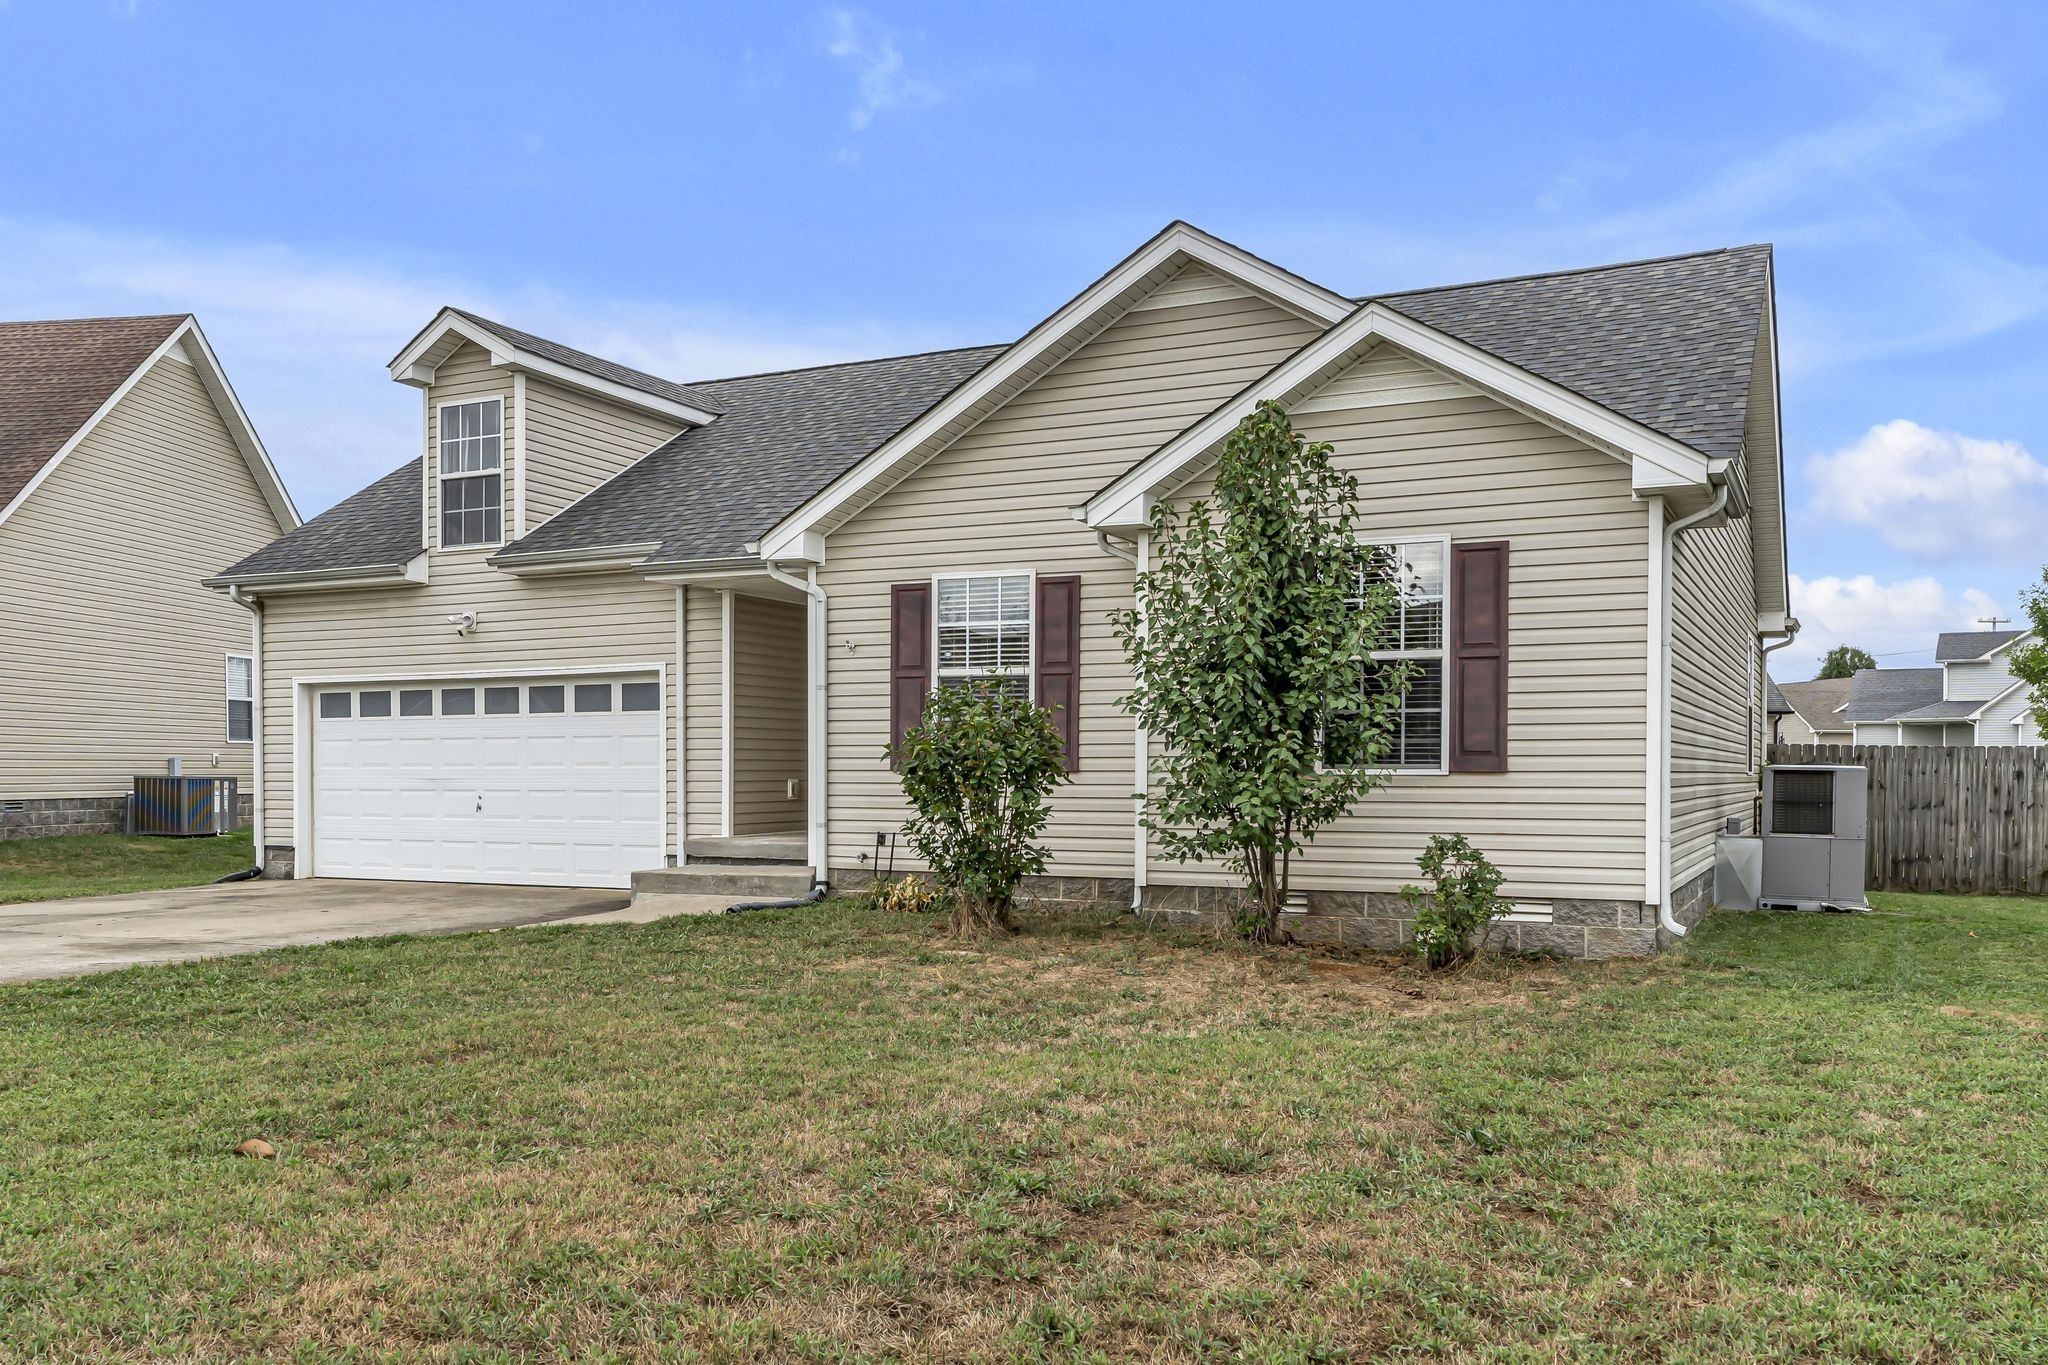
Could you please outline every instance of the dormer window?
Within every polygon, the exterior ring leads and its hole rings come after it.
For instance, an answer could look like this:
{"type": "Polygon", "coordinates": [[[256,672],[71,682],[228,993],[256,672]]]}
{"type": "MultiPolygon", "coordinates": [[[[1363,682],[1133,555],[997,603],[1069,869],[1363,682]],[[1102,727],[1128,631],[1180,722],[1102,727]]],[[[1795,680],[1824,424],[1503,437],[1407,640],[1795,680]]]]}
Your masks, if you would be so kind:
{"type": "Polygon", "coordinates": [[[440,405],[438,421],[440,543],[442,548],[497,545],[502,540],[502,399],[493,399],[440,405]]]}

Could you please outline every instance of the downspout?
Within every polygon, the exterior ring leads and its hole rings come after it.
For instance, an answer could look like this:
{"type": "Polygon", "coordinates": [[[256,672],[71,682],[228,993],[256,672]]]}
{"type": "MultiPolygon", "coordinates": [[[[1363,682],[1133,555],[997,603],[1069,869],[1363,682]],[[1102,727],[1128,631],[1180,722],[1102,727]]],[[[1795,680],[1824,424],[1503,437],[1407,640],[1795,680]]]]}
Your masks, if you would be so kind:
{"type": "MultiPolygon", "coordinates": [[[[1671,613],[1673,555],[1678,534],[1724,511],[1731,495],[1728,483],[1718,485],[1714,498],[1705,508],[1662,527],[1661,556],[1657,567],[1657,676],[1655,680],[1659,692],[1655,721],[1658,766],[1656,862],[1659,927],[1674,937],[1684,937],[1689,931],[1674,918],[1671,907],[1671,763],[1672,759],[1671,692],[1673,653],[1671,613]]],[[[1656,517],[1662,518],[1663,498],[1650,498],[1656,517]]]]}
{"type": "Polygon", "coordinates": [[[828,835],[826,726],[827,722],[827,593],[818,580],[818,569],[813,565],[801,579],[763,561],[768,577],[806,595],[808,602],[807,670],[810,698],[807,731],[808,759],[807,763],[808,855],[813,868],[814,894],[827,886],[828,835]]]}
{"type": "MultiPolygon", "coordinates": [[[[1769,687],[1768,658],[1770,654],[1793,643],[1802,627],[1796,618],[1787,618],[1785,631],[1758,631],[1758,640],[1768,637],[1776,638],[1776,642],[1759,648],[1759,664],[1758,695],[1766,717],[1764,728],[1767,732],[1772,728],[1769,719],[1769,687]]],[[[1764,752],[1757,755],[1759,773],[1764,765],[1769,745],[1776,736],[1772,735],[1763,740],[1764,752]]]]}
{"type": "Polygon", "coordinates": [[[255,875],[261,876],[266,867],[264,832],[264,715],[263,692],[263,607],[260,599],[231,584],[228,588],[229,599],[251,613],[251,722],[252,764],[251,827],[255,875]]]}
{"type": "MultiPolygon", "coordinates": [[[[1133,887],[1131,910],[1136,913],[1142,910],[1147,887],[1148,849],[1146,828],[1143,822],[1149,787],[1149,736],[1141,718],[1134,717],[1134,756],[1133,887]]],[[[1137,576],[1149,571],[1150,532],[1143,530],[1136,533],[1134,550],[1126,550],[1115,543],[1106,531],[1096,530],[1096,542],[1098,550],[1131,564],[1137,576]]],[[[1144,600],[1133,591],[1140,638],[1144,637],[1147,626],[1144,600]]]]}

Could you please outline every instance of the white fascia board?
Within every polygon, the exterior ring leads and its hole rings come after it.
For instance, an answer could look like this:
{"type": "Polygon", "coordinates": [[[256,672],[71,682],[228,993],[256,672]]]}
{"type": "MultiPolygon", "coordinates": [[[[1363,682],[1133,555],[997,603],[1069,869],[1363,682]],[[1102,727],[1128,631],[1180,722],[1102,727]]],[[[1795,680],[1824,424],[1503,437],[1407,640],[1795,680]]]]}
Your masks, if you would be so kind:
{"type": "Polygon", "coordinates": [[[1984,712],[2027,686],[2025,680],[2016,680],[2013,684],[1996,695],[1988,699],[1974,711],[1963,717],[1974,722],[1983,716],[1984,712]]]}
{"type": "Polygon", "coordinates": [[[1383,339],[1474,385],[1499,401],[1631,465],[1632,483],[1639,492],[1705,486],[1710,480],[1709,458],[1693,449],[1456,338],[1418,322],[1378,302],[1367,303],[1151,455],[1085,504],[1086,522],[1094,527],[1135,524],[1133,506],[1141,496],[1172,490],[1262,399],[1282,398],[1313,382],[1323,369],[1342,364],[1350,353],[1383,339]]]}
{"type": "Polygon", "coordinates": [[[246,414],[226,381],[225,374],[193,317],[188,315],[127,377],[0,510],[0,523],[4,523],[93,431],[159,361],[183,348],[184,356],[195,369],[263,495],[285,532],[300,525],[299,515],[246,414]],[[184,345],[188,337],[197,345],[184,345]]]}
{"type": "Polygon", "coordinates": [[[523,555],[499,553],[485,560],[490,566],[515,576],[526,576],[613,571],[632,568],[642,563],[661,546],[659,541],[651,541],[608,547],[579,548],[523,555]]]}
{"type": "Polygon", "coordinates": [[[493,366],[539,375],[635,409],[670,418],[689,426],[703,426],[714,420],[718,414],[616,382],[522,349],[449,309],[445,310],[388,365],[394,381],[422,388],[434,382],[438,363],[427,358],[451,333],[470,341],[487,351],[493,366]]]}
{"type": "Polygon", "coordinates": [[[758,541],[764,559],[822,563],[822,542],[807,549],[806,536],[834,529],[835,515],[876,482],[901,466],[933,452],[922,449],[984,403],[1005,396],[1004,387],[1092,323],[1099,332],[1103,312],[1121,313],[1129,301],[1121,297],[1153,273],[1181,261],[1199,263],[1279,305],[1327,326],[1354,311],[1352,301],[1281,269],[1186,224],[1174,222],[931,407],[925,413],[778,524],[758,541]]]}
{"type": "Polygon", "coordinates": [[[2034,632],[2029,628],[2011,639],[1979,656],[1977,661],[1989,660],[2022,644],[2033,638],[2034,632]]]}
{"type": "Polygon", "coordinates": [[[202,586],[213,588],[234,587],[267,595],[283,592],[307,592],[366,587],[397,586],[428,583],[428,556],[423,552],[402,565],[382,566],[356,566],[314,571],[286,571],[213,577],[201,581],[202,586]]]}

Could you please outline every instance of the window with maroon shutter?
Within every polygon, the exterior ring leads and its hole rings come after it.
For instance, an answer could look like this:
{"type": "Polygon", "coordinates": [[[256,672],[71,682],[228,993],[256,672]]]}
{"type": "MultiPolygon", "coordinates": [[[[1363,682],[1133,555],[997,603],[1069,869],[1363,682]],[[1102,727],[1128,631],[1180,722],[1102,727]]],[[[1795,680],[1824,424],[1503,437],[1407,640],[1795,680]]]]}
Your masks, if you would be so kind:
{"type": "Polygon", "coordinates": [[[1459,543],[1453,546],[1451,581],[1450,704],[1450,769],[1455,772],[1505,772],[1508,768],[1507,733],[1507,684],[1509,600],[1509,542],[1503,541],[1459,543]]]}
{"type": "Polygon", "coordinates": [[[1075,575],[1038,577],[1036,587],[1036,653],[1037,703],[1051,712],[1054,724],[1061,735],[1066,772],[1079,770],[1079,691],[1080,578],[1075,575]]]}
{"type": "Polygon", "coordinates": [[[892,746],[921,721],[927,694],[931,685],[931,585],[927,583],[893,585],[891,592],[890,631],[890,734],[892,746]]]}
{"type": "Polygon", "coordinates": [[[1439,537],[1367,545],[1356,602],[1362,604],[1369,589],[1383,582],[1393,589],[1393,603],[1369,658],[1360,661],[1360,690],[1367,699],[1389,689],[1402,669],[1409,680],[1383,751],[1375,756],[1366,746],[1360,712],[1339,712],[1326,719],[1323,761],[1332,766],[1372,765],[1397,770],[1442,771],[1446,766],[1446,586],[1449,547],[1446,539],[1439,537]]]}

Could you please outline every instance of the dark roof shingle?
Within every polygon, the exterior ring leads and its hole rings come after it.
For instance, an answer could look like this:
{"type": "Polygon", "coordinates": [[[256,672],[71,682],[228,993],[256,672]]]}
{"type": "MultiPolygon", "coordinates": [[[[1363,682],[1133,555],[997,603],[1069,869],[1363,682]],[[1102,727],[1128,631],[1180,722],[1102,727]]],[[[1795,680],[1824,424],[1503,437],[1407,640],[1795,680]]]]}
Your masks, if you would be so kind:
{"type": "Polygon", "coordinates": [[[1852,685],[1852,678],[1837,678],[1773,684],[1783,698],[1813,730],[1840,729],[1849,725],[1847,719],[1836,711],[1847,701],[1852,685]]]}
{"type": "Polygon", "coordinates": [[[1854,675],[1843,718],[1850,722],[1882,722],[1942,701],[1943,669],[1938,668],[1861,669],[1854,675]]]}
{"type": "Polygon", "coordinates": [[[1771,247],[1753,245],[1632,263],[1377,296],[1376,300],[1714,457],[1734,457],[1741,450],[1752,358],[1768,289],[1771,247]]]}
{"type": "Polygon", "coordinates": [[[517,348],[620,385],[692,407],[716,413],[722,410],[702,392],[572,348],[458,308],[450,308],[452,312],[493,333],[517,348]]]}
{"type": "Polygon", "coordinates": [[[189,315],[175,315],[0,323],[0,507],[10,503],[107,399],[189,315]]]}
{"type": "Polygon", "coordinates": [[[421,459],[417,457],[215,576],[217,581],[280,573],[313,574],[352,569],[371,570],[392,569],[407,563],[424,551],[421,459]]]}
{"type": "Polygon", "coordinates": [[[1944,632],[1938,636],[1935,659],[1942,662],[1979,659],[1993,650],[2027,633],[2023,630],[1998,630],[1994,631],[1944,632]]]}

